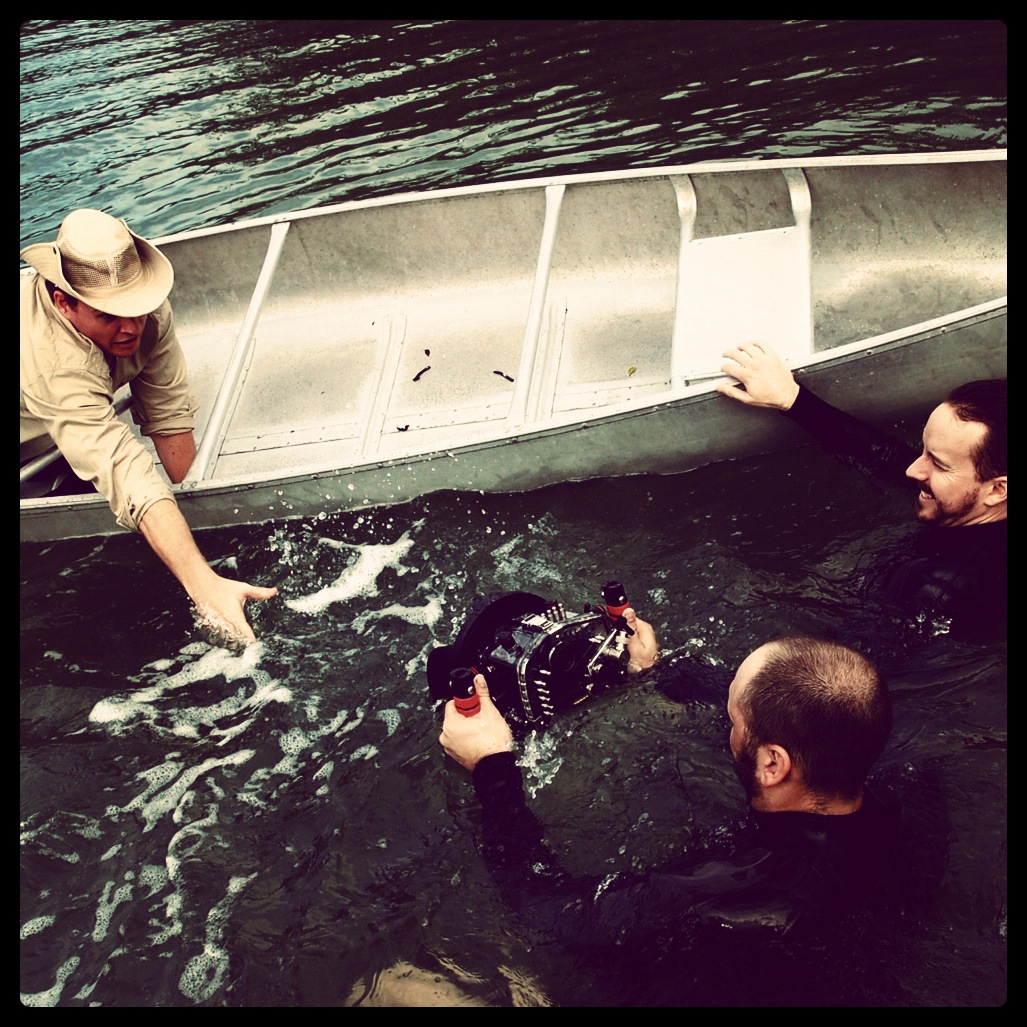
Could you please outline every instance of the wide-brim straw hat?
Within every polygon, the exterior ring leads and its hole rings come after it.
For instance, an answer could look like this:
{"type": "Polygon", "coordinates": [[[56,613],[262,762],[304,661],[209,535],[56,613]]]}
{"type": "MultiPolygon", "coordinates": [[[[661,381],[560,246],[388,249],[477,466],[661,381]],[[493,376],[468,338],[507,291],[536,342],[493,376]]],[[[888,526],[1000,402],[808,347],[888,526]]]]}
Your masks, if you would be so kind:
{"type": "Polygon", "coordinates": [[[172,264],[157,248],[130,230],[125,221],[98,210],[83,208],[71,212],[65,217],[55,242],[30,245],[21,250],[21,258],[62,291],[105,313],[126,317],[138,317],[156,310],[168,296],[174,281],[172,264]]]}

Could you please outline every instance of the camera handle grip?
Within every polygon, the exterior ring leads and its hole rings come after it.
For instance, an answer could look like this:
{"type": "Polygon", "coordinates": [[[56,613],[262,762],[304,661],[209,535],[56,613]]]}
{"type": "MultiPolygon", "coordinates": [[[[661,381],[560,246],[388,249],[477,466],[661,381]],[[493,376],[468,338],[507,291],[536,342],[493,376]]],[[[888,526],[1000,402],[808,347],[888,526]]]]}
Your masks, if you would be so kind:
{"type": "Polygon", "coordinates": [[[457,667],[450,672],[450,681],[454,704],[460,714],[467,717],[476,715],[480,710],[480,702],[474,684],[475,672],[473,668],[457,667]]]}

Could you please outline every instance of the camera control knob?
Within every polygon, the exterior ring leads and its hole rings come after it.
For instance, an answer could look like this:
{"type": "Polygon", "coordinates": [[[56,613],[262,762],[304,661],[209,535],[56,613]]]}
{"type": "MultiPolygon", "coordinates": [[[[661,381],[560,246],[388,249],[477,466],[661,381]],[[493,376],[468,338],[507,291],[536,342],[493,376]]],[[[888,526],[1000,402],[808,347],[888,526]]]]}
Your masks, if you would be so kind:
{"type": "Polygon", "coordinates": [[[609,580],[603,585],[602,594],[610,619],[615,621],[618,617],[622,616],[624,612],[630,605],[625,592],[624,587],[621,583],[615,580],[609,580]]]}

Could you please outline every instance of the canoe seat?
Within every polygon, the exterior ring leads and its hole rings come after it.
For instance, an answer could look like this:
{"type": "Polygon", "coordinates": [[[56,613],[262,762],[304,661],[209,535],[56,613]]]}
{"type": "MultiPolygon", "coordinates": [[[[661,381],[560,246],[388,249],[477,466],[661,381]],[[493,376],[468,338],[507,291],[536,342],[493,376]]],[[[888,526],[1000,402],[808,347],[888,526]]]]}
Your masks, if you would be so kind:
{"type": "Polygon", "coordinates": [[[740,343],[755,339],[769,343],[788,363],[797,362],[813,352],[810,245],[810,192],[803,172],[797,168],[766,172],[762,179],[725,174],[672,176],[681,224],[677,306],[672,346],[671,377],[673,387],[721,374],[722,352],[740,343]]]}

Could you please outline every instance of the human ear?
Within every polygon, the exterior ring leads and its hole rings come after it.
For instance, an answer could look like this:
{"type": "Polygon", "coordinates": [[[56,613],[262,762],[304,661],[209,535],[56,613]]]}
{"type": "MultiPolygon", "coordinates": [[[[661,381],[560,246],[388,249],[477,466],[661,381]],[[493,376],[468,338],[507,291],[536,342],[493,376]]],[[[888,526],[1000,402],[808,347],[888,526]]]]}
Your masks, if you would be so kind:
{"type": "Polygon", "coordinates": [[[757,755],[756,777],[761,786],[768,787],[783,783],[791,772],[792,762],[789,753],[777,743],[761,746],[757,755]]]}
{"type": "Polygon", "coordinates": [[[1003,475],[992,479],[985,486],[986,492],[984,498],[985,505],[994,506],[1005,502],[1007,498],[1007,476],[1003,475]]]}

